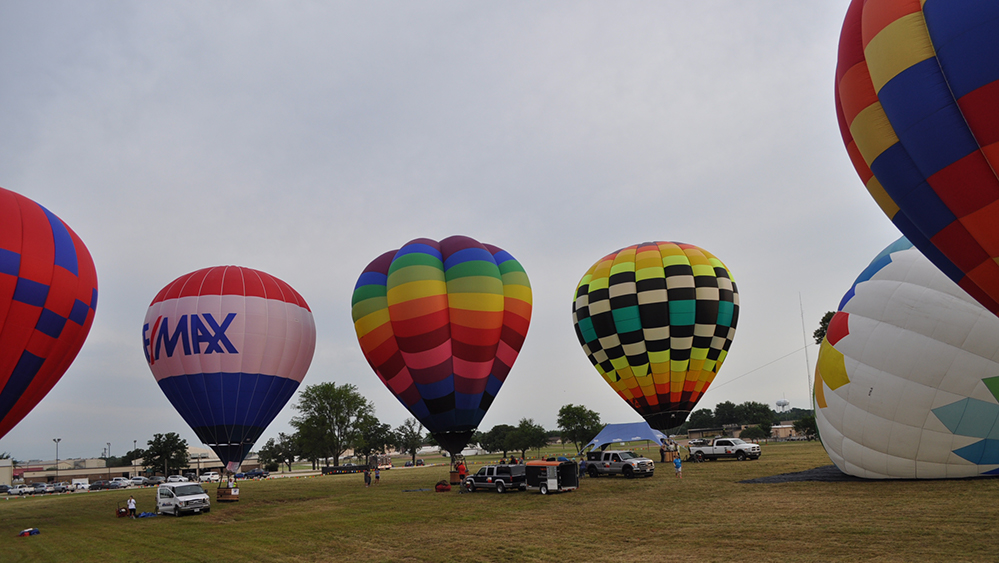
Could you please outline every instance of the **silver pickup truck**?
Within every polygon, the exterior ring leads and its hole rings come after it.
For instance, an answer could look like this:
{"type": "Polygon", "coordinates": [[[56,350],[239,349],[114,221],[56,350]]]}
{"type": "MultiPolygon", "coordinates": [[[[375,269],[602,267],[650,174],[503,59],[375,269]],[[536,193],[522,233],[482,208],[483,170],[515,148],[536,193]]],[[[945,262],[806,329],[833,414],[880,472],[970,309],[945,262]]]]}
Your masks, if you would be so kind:
{"type": "Polygon", "coordinates": [[[620,450],[613,450],[601,451],[600,450],[587,452],[587,472],[589,476],[594,478],[600,475],[610,475],[621,474],[628,478],[639,476],[651,477],[654,473],[655,463],[650,459],[641,457],[630,451],[620,450]]]}
{"type": "Polygon", "coordinates": [[[692,442],[688,447],[690,454],[698,461],[722,459],[735,459],[741,461],[749,459],[758,459],[762,453],[759,444],[749,443],[737,438],[719,438],[714,440],[711,444],[703,445],[694,445],[692,442]]]}

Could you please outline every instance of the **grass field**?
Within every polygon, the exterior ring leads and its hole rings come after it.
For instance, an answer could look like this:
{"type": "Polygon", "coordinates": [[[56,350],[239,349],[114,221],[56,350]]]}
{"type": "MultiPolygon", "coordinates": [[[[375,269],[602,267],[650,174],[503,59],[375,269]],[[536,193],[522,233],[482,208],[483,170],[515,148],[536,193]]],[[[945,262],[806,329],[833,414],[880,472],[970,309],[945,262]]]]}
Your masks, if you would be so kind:
{"type": "Polygon", "coordinates": [[[520,492],[435,493],[426,490],[447,476],[447,465],[382,470],[380,484],[365,488],[360,474],[242,482],[239,503],[212,505],[211,513],[177,518],[165,516],[134,520],[114,517],[116,506],[134,492],[140,512],[154,510],[154,490],[114,491],[0,500],[1,561],[223,561],[284,562],[341,561],[720,561],[994,561],[999,559],[999,540],[996,533],[999,480],[856,482],[804,482],[777,484],[743,484],[738,481],[828,465],[829,461],[818,442],[766,443],[760,461],[684,463],[684,479],[675,479],[671,467],[660,466],[650,479],[584,478],[580,490],[555,496],[520,492]],[[15,537],[22,528],[39,527],[40,536],[15,537]]]}

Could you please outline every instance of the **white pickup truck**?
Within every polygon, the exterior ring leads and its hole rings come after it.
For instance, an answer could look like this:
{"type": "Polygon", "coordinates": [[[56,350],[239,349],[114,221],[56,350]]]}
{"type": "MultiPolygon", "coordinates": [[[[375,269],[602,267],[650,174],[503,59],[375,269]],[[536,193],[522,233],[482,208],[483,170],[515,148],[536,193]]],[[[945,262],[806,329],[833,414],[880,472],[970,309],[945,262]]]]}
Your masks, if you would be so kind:
{"type": "Polygon", "coordinates": [[[621,474],[628,478],[639,476],[651,477],[654,473],[655,463],[650,459],[641,457],[630,451],[618,450],[611,450],[603,451],[597,450],[587,452],[587,474],[594,478],[600,475],[608,475],[621,474]]]}
{"type": "Polygon", "coordinates": [[[718,438],[706,445],[688,445],[690,455],[699,461],[720,459],[727,458],[742,461],[749,459],[758,459],[761,454],[761,450],[758,444],[749,443],[737,438],[718,438]]]}

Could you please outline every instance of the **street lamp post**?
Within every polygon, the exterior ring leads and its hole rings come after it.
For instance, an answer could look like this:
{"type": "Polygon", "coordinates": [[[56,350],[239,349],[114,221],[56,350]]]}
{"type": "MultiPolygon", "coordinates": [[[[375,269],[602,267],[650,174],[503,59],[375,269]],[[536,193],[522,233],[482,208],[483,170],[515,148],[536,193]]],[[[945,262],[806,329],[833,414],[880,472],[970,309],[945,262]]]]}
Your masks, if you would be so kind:
{"type": "Polygon", "coordinates": [[[56,462],[55,469],[56,467],[55,477],[55,481],[58,482],[59,457],[58,451],[59,443],[61,440],[61,438],[53,438],[53,440],[56,445],[56,462]]]}
{"type": "Polygon", "coordinates": [[[110,482],[111,476],[110,468],[111,450],[111,444],[109,441],[107,444],[107,462],[106,464],[108,468],[108,479],[110,482]]]}

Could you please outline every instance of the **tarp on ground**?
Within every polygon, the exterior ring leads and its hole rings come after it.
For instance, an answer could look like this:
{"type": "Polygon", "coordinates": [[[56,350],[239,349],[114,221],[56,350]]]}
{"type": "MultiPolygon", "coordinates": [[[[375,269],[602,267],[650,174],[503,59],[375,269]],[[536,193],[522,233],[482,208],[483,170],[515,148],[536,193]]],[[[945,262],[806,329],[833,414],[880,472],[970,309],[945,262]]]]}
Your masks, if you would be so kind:
{"type": "Polygon", "coordinates": [[[658,444],[667,439],[665,434],[650,427],[646,421],[632,423],[610,424],[606,425],[583,449],[594,448],[600,448],[605,445],[616,443],[644,441],[651,441],[658,444]]]}

